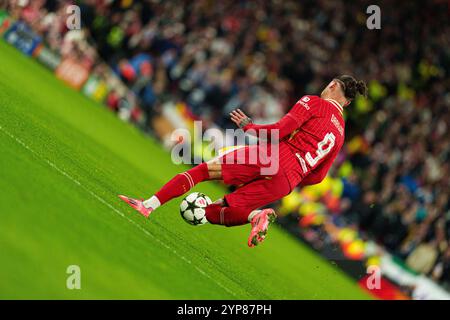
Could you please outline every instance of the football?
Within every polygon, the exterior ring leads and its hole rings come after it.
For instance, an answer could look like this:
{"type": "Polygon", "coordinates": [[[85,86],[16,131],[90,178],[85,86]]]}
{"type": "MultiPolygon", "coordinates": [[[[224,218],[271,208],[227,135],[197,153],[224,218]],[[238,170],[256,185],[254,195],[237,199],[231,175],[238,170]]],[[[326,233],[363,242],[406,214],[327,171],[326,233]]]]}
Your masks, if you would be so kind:
{"type": "Polygon", "coordinates": [[[180,205],[180,213],[183,219],[188,223],[192,225],[201,225],[207,222],[205,209],[208,205],[212,203],[211,199],[203,193],[198,192],[194,192],[185,197],[182,201],[180,205]]]}

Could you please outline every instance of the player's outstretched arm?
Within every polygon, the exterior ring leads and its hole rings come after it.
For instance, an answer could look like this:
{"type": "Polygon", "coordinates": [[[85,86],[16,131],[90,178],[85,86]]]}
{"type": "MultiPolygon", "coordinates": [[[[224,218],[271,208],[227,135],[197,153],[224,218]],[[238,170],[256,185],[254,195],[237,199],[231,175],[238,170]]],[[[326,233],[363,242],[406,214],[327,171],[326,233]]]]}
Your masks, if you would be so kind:
{"type": "Polygon", "coordinates": [[[279,121],[277,123],[264,125],[258,125],[253,123],[250,117],[249,117],[243,112],[239,109],[230,112],[231,120],[239,127],[245,131],[251,133],[255,133],[258,138],[263,131],[265,136],[269,141],[273,130],[277,130],[279,139],[281,139],[290,134],[298,128],[298,123],[289,113],[285,116],[279,121]]]}

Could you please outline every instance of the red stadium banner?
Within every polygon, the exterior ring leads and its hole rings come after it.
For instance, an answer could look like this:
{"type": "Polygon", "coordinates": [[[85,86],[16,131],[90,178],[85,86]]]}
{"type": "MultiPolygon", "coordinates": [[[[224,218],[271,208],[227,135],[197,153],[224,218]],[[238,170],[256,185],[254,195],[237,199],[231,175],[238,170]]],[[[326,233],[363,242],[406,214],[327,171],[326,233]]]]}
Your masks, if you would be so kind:
{"type": "Polygon", "coordinates": [[[89,77],[89,69],[70,58],[65,58],[57,68],[55,72],[56,76],[65,82],[70,86],[78,90],[80,90],[89,77]]]}

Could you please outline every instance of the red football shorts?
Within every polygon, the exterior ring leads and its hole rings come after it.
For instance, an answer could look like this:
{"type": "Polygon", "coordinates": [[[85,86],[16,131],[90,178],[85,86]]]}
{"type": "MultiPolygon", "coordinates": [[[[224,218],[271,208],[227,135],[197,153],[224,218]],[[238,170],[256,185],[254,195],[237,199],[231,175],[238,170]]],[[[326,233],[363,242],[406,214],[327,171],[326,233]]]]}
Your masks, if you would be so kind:
{"type": "Polygon", "coordinates": [[[258,148],[258,146],[247,146],[242,149],[233,151],[225,155],[220,158],[222,171],[223,180],[225,184],[229,185],[238,186],[237,190],[229,194],[224,197],[230,207],[241,207],[253,210],[267,205],[289,194],[291,190],[289,182],[281,166],[275,174],[268,175],[262,173],[262,168],[267,166],[266,158],[262,161],[255,161],[250,159],[249,153],[254,148],[258,148]]]}

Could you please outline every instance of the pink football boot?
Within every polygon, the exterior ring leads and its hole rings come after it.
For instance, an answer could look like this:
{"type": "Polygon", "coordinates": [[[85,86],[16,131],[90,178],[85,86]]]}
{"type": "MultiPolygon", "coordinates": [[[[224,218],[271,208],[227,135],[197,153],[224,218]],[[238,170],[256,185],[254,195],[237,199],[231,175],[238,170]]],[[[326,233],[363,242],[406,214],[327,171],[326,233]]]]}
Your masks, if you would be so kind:
{"type": "Polygon", "coordinates": [[[274,222],[276,218],[276,214],[273,209],[264,209],[259,213],[252,218],[251,223],[252,227],[250,235],[248,239],[248,246],[253,247],[264,241],[269,225],[274,222]]]}
{"type": "Polygon", "coordinates": [[[145,217],[146,217],[147,219],[154,209],[152,208],[146,208],[143,204],[143,202],[144,201],[131,198],[128,197],[123,195],[119,195],[118,197],[140,213],[145,217]]]}

